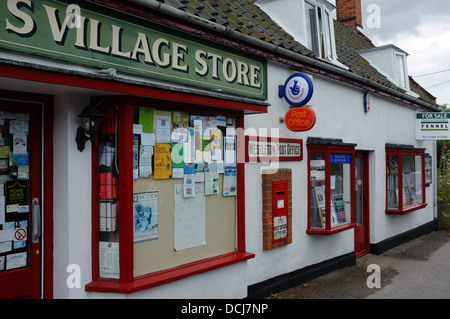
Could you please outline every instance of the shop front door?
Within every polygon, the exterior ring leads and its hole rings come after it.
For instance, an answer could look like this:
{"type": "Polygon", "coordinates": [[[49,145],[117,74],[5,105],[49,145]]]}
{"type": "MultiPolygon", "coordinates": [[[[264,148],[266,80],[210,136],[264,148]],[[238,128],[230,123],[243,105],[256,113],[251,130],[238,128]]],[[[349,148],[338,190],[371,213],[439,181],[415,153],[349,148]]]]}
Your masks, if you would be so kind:
{"type": "Polygon", "coordinates": [[[0,298],[41,298],[41,213],[40,208],[41,204],[42,124],[42,105],[38,103],[22,102],[14,100],[3,99],[0,96],[0,253],[0,298]]]}
{"type": "Polygon", "coordinates": [[[355,228],[355,254],[357,258],[369,253],[370,248],[369,223],[369,173],[368,152],[357,151],[355,155],[355,199],[356,221],[357,225],[355,228]]]}

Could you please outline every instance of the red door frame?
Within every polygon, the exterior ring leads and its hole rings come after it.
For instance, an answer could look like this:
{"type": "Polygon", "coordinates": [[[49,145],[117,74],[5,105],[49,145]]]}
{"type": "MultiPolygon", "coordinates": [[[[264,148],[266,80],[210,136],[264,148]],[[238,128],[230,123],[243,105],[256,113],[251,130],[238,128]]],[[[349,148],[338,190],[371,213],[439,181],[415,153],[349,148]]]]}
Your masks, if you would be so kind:
{"type": "MultiPolygon", "coordinates": [[[[18,296],[24,293],[24,291],[20,292],[19,287],[31,282],[34,287],[40,287],[36,291],[32,291],[30,297],[37,299],[42,297],[48,299],[53,298],[53,137],[53,97],[48,95],[32,94],[0,90],[0,99],[9,100],[17,106],[21,104],[26,105],[27,103],[37,105],[35,108],[30,106],[29,108],[31,116],[38,118],[30,121],[30,131],[34,132],[36,141],[41,142],[32,143],[30,152],[34,154],[40,154],[40,156],[29,158],[37,163],[30,171],[31,188],[33,193],[30,197],[30,204],[33,197],[40,196],[41,215],[43,232],[41,236],[40,243],[34,244],[30,238],[30,266],[40,264],[44,266],[43,270],[39,267],[26,268],[9,271],[1,274],[7,274],[12,276],[15,283],[12,293],[18,296]],[[34,178],[40,174],[40,178],[34,178]]],[[[14,111],[20,111],[20,109],[15,108],[14,111]]]]}
{"type": "Polygon", "coordinates": [[[361,225],[356,225],[355,230],[355,253],[356,257],[361,257],[365,255],[370,252],[370,198],[369,169],[369,152],[365,151],[355,151],[355,158],[362,158],[363,184],[363,224],[361,225]],[[360,242],[365,242],[361,245],[359,245],[360,242]]]}

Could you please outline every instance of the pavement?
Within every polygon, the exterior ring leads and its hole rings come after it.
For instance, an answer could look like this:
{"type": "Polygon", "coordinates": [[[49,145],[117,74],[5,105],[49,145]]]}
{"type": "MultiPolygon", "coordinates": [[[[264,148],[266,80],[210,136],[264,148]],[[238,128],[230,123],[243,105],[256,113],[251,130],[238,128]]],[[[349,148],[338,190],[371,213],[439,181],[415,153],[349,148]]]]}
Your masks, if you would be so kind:
{"type": "Polygon", "coordinates": [[[289,299],[450,299],[450,233],[436,231],[398,246],[380,255],[369,254],[357,259],[356,265],[344,268],[322,276],[296,287],[275,294],[270,298],[289,299]],[[369,265],[378,265],[380,268],[368,268],[369,265]]]}

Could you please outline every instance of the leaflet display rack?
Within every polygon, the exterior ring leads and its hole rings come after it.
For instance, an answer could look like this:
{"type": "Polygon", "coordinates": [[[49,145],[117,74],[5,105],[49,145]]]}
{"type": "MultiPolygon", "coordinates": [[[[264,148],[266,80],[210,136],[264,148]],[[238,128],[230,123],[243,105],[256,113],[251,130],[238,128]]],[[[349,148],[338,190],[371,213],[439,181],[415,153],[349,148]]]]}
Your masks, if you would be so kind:
{"type": "Polygon", "coordinates": [[[99,225],[99,268],[100,277],[105,278],[119,278],[119,251],[118,246],[119,236],[118,227],[119,223],[118,198],[118,181],[117,158],[117,141],[116,116],[115,107],[103,107],[104,117],[98,142],[99,148],[98,172],[99,180],[99,190],[98,199],[99,207],[98,211],[99,225]]]}

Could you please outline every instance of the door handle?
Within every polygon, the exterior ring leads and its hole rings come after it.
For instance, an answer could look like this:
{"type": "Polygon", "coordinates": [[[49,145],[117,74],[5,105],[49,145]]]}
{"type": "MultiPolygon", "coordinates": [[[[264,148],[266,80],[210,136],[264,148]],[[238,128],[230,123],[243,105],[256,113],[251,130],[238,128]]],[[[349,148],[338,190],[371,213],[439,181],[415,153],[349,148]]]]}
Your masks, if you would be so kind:
{"type": "Polygon", "coordinates": [[[39,198],[35,197],[37,198],[33,198],[32,203],[32,237],[33,243],[38,243],[41,236],[41,216],[40,209],[39,198]]]}

